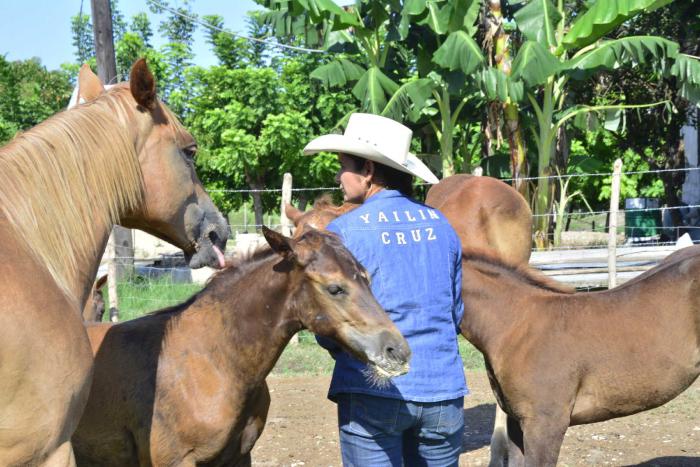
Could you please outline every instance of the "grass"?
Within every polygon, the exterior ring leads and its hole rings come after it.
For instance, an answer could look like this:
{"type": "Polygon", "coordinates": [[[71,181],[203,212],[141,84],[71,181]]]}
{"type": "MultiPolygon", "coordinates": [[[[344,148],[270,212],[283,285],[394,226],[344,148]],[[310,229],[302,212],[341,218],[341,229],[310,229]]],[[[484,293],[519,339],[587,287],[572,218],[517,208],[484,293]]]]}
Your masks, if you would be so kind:
{"type": "MultiPolygon", "coordinates": [[[[152,311],[182,302],[201,289],[201,285],[188,283],[174,283],[170,278],[162,278],[151,280],[137,276],[134,280],[118,284],[120,320],[124,321],[136,318],[152,311]]],[[[273,374],[290,376],[295,375],[330,375],[333,369],[334,362],[326,350],[319,346],[316,342],[313,334],[308,331],[302,331],[299,335],[299,343],[295,345],[288,345],[273,370],[273,374]]],[[[484,369],[484,362],[481,353],[468,342],[460,336],[458,340],[459,349],[465,369],[484,369]]],[[[105,300],[108,300],[108,294],[105,289],[105,300]]],[[[108,311],[103,319],[108,320],[108,311]]]]}
{"type": "MultiPolygon", "coordinates": [[[[159,309],[177,304],[182,302],[201,289],[202,285],[191,283],[174,283],[171,278],[165,277],[157,279],[148,279],[141,276],[136,276],[131,281],[118,283],[119,311],[120,322],[130,320],[159,309]]],[[[107,287],[104,290],[105,302],[109,304],[107,287]]],[[[108,322],[109,318],[107,310],[103,319],[108,322]]]]}

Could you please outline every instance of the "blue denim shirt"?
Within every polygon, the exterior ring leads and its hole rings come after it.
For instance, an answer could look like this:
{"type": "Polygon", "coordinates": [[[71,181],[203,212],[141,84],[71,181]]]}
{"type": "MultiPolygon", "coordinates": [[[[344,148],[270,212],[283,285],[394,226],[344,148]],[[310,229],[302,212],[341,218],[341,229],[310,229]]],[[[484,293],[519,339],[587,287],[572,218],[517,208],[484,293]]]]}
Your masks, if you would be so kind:
{"type": "Polygon", "coordinates": [[[327,228],[341,237],[344,244],[367,270],[371,277],[371,288],[377,299],[409,343],[412,353],[409,373],[392,379],[388,387],[381,388],[371,385],[362,373],[366,366],[327,340],[319,339],[319,343],[330,350],[336,361],[328,398],[340,393],[359,393],[419,402],[434,402],[458,398],[468,393],[461,359],[458,352],[457,335],[464,308],[461,297],[461,247],[459,238],[442,214],[438,211],[416,202],[394,190],[382,190],[368,199],[359,207],[333,221],[327,228]]]}

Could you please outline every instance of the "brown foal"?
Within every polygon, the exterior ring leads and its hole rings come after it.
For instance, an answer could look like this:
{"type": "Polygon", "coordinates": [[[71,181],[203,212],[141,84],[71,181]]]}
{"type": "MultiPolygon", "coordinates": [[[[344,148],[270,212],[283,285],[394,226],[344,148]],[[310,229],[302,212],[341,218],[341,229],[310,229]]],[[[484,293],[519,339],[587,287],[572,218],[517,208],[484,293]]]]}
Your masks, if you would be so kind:
{"type": "Polygon", "coordinates": [[[264,228],[264,234],[271,248],[259,251],[250,260],[226,269],[214,276],[205,289],[182,304],[141,318],[115,325],[105,324],[89,326],[88,331],[95,356],[95,377],[86,410],[73,439],[79,465],[119,466],[132,465],[250,465],[250,451],[263,430],[270,399],[265,379],[293,334],[304,328],[333,339],[370,367],[380,379],[396,376],[407,372],[410,355],[408,344],[376,301],[370,290],[366,272],[334,235],[310,229],[294,241],[264,228]]]}

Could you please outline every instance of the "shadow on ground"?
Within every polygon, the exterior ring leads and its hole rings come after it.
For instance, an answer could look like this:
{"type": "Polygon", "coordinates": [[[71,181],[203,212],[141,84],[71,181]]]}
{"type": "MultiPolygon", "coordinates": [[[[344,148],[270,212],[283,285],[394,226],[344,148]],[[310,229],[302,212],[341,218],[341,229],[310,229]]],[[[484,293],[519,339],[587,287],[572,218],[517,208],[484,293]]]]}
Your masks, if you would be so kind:
{"type": "Polygon", "coordinates": [[[700,457],[678,456],[669,456],[665,457],[660,457],[637,464],[629,464],[624,467],[696,467],[700,465],[700,457]]]}
{"type": "Polygon", "coordinates": [[[464,418],[465,424],[462,445],[462,453],[473,451],[489,445],[494,423],[495,411],[495,404],[481,404],[464,410],[464,418]]]}

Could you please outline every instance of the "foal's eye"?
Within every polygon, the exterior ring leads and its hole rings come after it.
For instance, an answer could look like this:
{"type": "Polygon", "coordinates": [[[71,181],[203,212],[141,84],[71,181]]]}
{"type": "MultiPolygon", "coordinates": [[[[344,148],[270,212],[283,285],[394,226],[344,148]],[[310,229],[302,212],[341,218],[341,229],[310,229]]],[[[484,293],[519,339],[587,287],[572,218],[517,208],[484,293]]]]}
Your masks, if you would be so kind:
{"type": "Polygon", "coordinates": [[[338,285],[334,284],[327,287],[327,291],[332,295],[336,296],[345,293],[344,289],[338,285]]]}

